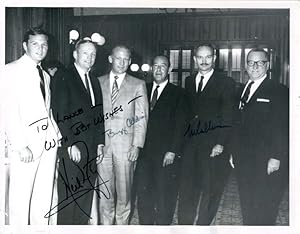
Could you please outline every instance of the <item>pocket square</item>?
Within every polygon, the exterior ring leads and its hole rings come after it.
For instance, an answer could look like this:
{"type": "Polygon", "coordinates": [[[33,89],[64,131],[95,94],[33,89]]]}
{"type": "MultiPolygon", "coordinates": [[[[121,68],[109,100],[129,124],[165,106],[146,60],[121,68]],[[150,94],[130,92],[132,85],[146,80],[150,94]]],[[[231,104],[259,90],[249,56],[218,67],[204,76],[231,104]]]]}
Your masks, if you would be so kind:
{"type": "Polygon", "coordinates": [[[256,101],[259,102],[270,102],[270,99],[259,98],[258,97],[256,101]]]}

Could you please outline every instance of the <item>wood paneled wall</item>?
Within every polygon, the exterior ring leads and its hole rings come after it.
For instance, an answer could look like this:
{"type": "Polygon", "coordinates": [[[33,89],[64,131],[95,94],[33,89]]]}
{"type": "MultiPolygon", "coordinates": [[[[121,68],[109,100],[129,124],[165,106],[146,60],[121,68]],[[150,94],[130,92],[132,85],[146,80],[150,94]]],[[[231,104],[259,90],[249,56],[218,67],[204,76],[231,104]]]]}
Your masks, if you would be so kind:
{"type": "Polygon", "coordinates": [[[230,14],[215,14],[211,13],[207,14],[203,13],[188,14],[141,15],[97,16],[77,16],[72,17],[67,27],[70,29],[78,29],[81,33],[82,37],[89,36],[94,32],[98,32],[106,38],[106,43],[101,49],[106,55],[115,44],[125,43],[132,48],[138,64],[150,63],[152,57],[161,52],[162,45],[170,45],[197,46],[197,44],[205,42],[212,42],[220,47],[225,47],[230,44],[247,46],[247,43],[259,45],[263,44],[274,48],[278,62],[280,78],[280,82],[289,85],[289,73],[288,69],[289,59],[289,10],[244,10],[230,14]]]}
{"type": "Polygon", "coordinates": [[[22,55],[22,38],[27,28],[39,25],[43,25],[53,36],[55,47],[49,51],[50,57],[57,59],[67,65],[71,62],[71,48],[68,43],[69,30],[78,29],[82,37],[89,36],[94,32],[98,32],[104,36],[106,40],[105,45],[100,47],[96,70],[100,73],[104,73],[108,69],[107,57],[112,47],[117,44],[127,44],[133,51],[133,62],[140,64],[151,63],[151,58],[157,54],[167,45],[177,46],[176,45],[192,47],[204,42],[211,42],[220,47],[242,45],[246,47],[248,43],[260,45],[264,44],[274,48],[276,59],[276,69],[280,82],[289,85],[289,9],[283,9],[259,9],[244,9],[229,13],[204,13],[131,15],[93,16],[73,16],[72,9],[66,8],[6,8],[6,63],[14,60],[22,55]]]}

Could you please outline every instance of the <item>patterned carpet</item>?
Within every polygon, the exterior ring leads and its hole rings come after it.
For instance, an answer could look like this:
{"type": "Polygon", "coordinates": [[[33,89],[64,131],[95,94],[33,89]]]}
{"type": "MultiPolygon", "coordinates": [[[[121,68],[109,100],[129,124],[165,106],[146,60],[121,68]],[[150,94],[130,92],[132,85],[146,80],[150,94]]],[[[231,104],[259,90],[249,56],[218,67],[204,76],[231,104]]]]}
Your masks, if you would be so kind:
{"type": "MultiPolygon", "coordinates": [[[[239,200],[239,196],[238,192],[237,183],[234,173],[232,173],[229,178],[223,194],[221,199],[219,208],[215,218],[212,223],[212,225],[242,225],[242,221],[241,210],[239,200]]],[[[289,204],[288,199],[289,197],[288,190],[286,190],[283,198],[279,208],[279,213],[277,218],[276,225],[280,225],[285,226],[289,225],[289,204]]],[[[137,210],[135,209],[132,220],[131,221],[131,225],[138,225],[138,219],[137,210]]],[[[173,225],[177,225],[177,208],[173,220],[173,225]]]]}

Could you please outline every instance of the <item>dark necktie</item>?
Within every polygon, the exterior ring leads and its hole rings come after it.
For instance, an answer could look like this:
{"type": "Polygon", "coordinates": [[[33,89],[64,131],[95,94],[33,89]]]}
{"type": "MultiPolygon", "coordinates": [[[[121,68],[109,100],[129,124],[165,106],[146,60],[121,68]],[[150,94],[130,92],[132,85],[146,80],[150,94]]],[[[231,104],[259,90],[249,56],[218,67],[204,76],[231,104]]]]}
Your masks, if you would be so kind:
{"type": "Polygon", "coordinates": [[[89,96],[92,102],[91,95],[90,88],[88,80],[87,74],[85,74],[85,79],[86,89],[89,96]]]}
{"type": "Polygon", "coordinates": [[[157,101],[158,93],[158,91],[159,85],[157,85],[153,93],[153,94],[150,105],[150,110],[152,111],[157,101]]]}
{"type": "Polygon", "coordinates": [[[251,86],[253,85],[254,81],[251,81],[248,85],[245,91],[243,96],[242,97],[240,101],[241,101],[241,104],[240,109],[242,110],[246,104],[249,97],[251,86]]]}
{"type": "Polygon", "coordinates": [[[200,94],[202,90],[203,82],[204,76],[201,76],[201,79],[198,85],[198,89],[197,93],[200,94]]]}
{"type": "Polygon", "coordinates": [[[111,98],[112,104],[113,106],[115,102],[118,95],[119,90],[117,82],[118,77],[119,78],[118,76],[114,76],[114,80],[115,79],[113,84],[111,98]]]}
{"type": "Polygon", "coordinates": [[[38,64],[36,67],[38,70],[40,78],[40,88],[45,102],[45,86],[43,73],[42,69],[38,64]]]}

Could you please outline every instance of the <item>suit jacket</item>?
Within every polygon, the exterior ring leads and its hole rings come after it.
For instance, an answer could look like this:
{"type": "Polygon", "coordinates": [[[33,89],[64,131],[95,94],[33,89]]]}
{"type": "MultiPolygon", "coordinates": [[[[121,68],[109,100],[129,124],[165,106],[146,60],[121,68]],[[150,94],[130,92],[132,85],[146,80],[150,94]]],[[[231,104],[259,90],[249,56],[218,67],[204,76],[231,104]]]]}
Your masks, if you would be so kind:
{"type": "Polygon", "coordinates": [[[235,91],[235,84],[232,79],[214,71],[201,93],[197,95],[195,80],[197,74],[191,76],[186,79],[186,90],[188,95],[190,108],[192,110],[190,114],[190,123],[185,134],[188,138],[187,141],[192,141],[196,144],[207,145],[210,149],[217,144],[226,145],[229,138],[232,127],[235,91]],[[189,134],[194,130],[194,135],[189,134]]]}
{"type": "Polygon", "coordinates": [[[105,140],[105,151],[110,148],[115,154],[128,152],[132,145],[142,148],[144,144],[146,133],[148,117],[148,102],[145,82],[127,74],[119,88],[119,92],[113,107],[111,101],[111,94],[109,74],[97,78],[100,83],[103,95],[103,105],[105,117],[105,140]]]}
{"type": "Polygon", "coordinates": [[[5,91],[5,105],[4,107],[6,119],[5,129],[8,140],[8,148],[14,151],[19,151],[28,146],[32,152],[35,159],[39,158],[45,151],[45,142],[55,142],[56,145],[60,136],[58,128],[53,118],[51,109],[50,108],[50,90],[49,86],[50,82],[50,77],[44,70],[43,72],[45,87],[45,102],[43,98],[40,87],[40,77],[34,61],[25,54],[19,59],[5,66],[5,91]]]}
{"type": "MultiPolygon", "coordinates": [[[[184,131],[186,126],[187,120],[187,112],[186,97],[182,88],[176,86],[170,83],[168,83],[165,87],[154,107],[154,108],[149,114],[149,118],[147,130],[145,146],[143,152],[146,157],[155,158],[162,160],[166,152],[172,152],[177,155],[181,155],[182,151],[184,136],[184,131]]],[[[147,84],[147,89],[149,100],[150,101],[153,83],[147,84]]]]}
{"type": "MultiPolygon", "coordinates": [[[[286,167],[288,163],[289,129],[289,105],[288,88],[275,82],[267,77],[261,84],[251,98],[242,111],[238,110],[238,117],[236,122],[234,138],[235,154],[235,160],[238,165],[242,164],[246,166],[251,164],[258,165],[257,169],[260,168],[265,172],[267,167],[267,163],[270,158],[274,158],[281,161],[281,167],[286,167]]],[[[238,109],[239,103],[239,99],[237,99],[236,104],[236,109],[238,109]]],[[[239,93],[239,98],[240,98],[243,91],[242,87],[239,93]]]]}
{"type": "Polygon", "coordinates": [[[104,139],[103,132],[104,128],[102,98],[102,94],[100,86],[95,77],[90,73],[89,75],[94,93],[95,99],[95,106],[92,106],[91,99],[82,81],[78,72],[73,64],[64,72],[62,76],[56,78],[55,86],[53,87],[52,104],[56,121],[57,121],[63,137],[62,143],[64,147],[68,147],[78,141],[84,141],[88,147],[93,147],[93,151],[98,144],[104,144],[104,139]]]}

